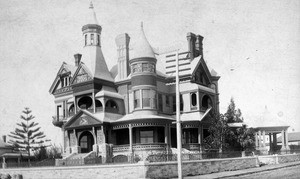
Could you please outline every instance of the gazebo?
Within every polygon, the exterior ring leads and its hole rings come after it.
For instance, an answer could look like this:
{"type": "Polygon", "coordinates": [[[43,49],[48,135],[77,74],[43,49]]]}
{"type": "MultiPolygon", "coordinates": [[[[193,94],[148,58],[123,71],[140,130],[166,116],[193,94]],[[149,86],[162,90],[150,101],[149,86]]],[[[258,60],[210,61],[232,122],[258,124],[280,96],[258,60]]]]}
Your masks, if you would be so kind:
{"type": "Polygon", "coordinates": [[[255,130],[255,138],[256,150],[263,154],[285,153],[289,153],[290,149],[288,143],[288,134],[287,130],[289,127],[286,123],[281,120],[278,116],[271,114],[268,110],[266,106],[265,109],[261,116],[256,120],[252,122],[254,122],[252,126],[255,130]],[[282,145],[280,146],[277,145],[277,134],[281,134],[282,138],[282,145]],[[269,149],[266,144],[267,142],[267,138],[268,139],[269,149]]]}

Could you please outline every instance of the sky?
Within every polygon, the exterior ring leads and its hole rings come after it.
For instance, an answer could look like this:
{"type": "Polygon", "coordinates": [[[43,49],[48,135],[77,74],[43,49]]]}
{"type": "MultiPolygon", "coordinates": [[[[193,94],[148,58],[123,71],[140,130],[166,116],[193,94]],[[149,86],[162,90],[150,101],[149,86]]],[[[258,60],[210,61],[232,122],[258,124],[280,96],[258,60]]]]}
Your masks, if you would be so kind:
{"type": "MultiPolygon", "coordinates": [[[[284,122],[290,126],[289,131],[300,131],[300,121],[297,114],[300,110],[300,60],[300,1],[296,0],[283,1],[279,0],[226,0],[192,0],[188,1],[154,0],[149,1],[131,0],[92,0],[99,23],[102,27],[101,43],[103,52],[109,69],[117,63],[115,39],[116,35],[127,32],[131,37],[139,31],[141,21],[143,21],[145,34],[153,47],[165,47],[178,42],[186,42],[186,33],[191,32],[204,36],[204,59],[221,77],[219,81],[220,103],[220,112],[225,113],[231,97],[235,100],[236,106],[241,109],[245,122],[251,124],[259,122],[266,107],[274,117],[274,123],[278,120],[284,122]]],[[[60,129],[52,125],[52,117],[55,113],[54,97],[49,94],[49,90],[63,61],[70,64],[74,63],[74,54],[82,51],[83,45],[83,39],[81,28],[85,23],[90,1],[84,0],[28,0],[24,1],[12,0],[0,0],[0,55],[0,135],[4,135],[15,129],[16,123],[21,121],[20,116],[24,107],[29,107],[47,136],[52,142],[57,144],[61,142],[62,136],[60,129]]]]}

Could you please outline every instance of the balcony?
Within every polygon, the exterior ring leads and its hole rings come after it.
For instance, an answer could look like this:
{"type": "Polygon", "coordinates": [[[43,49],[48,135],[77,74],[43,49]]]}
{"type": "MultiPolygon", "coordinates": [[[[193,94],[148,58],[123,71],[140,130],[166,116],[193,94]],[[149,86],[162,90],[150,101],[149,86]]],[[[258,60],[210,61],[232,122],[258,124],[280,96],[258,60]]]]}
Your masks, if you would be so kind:
{"type": "Polygon", "coordinates": [[[64,116],[60,115],[58,116],[52,116],[53,120],[52,121],[53,125],[58,127],[62,127],[63,123],[64,116]]]}
{"type": "MultiPolygon", "coordinates": [[[[137,151],[150,150],[166,150],[167,148],[167,144],[165,143],[154,143],[150,144],[134,144],[132,145],[133,151],[137,151]]],[[[113,152],[129,152],[130,148],[130,145],[128,144],[124,144],[126,145],[114,145],[113,148],[113,152]]]]}

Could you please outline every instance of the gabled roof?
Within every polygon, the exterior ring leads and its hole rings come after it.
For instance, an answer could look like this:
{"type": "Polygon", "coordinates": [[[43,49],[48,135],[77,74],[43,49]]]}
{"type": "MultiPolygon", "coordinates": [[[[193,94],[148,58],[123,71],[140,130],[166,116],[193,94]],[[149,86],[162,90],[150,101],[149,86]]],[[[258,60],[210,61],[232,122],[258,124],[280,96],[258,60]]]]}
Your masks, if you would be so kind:
{"type": "Polygon", "coordinates": [[[81,75],[81,73],[85,73],[92,79],[93,76],[92,75],[90,71],[83,62],[80,62],[80,63],[75,73],[74,74],[73,79],[72,77],[71,84],[72,84],[74,83],[78,75],[81,75]]]}
{"type": "Polygon", "coordinates": [[[54,92],[55,88],[56,87],[58,82],[59,82],[60,77],[58,76],[64,73],[69,72],[71,73],[71,77],[73,77],[75,72],[77,68],[76,66],[68,64],[65,62],[63,62],[60,68],[57,73],[56,77],[51,86],[49,90],[49,93],[53,94],[52,93],[54,92]]]}
{"type": "Polygon", "coordinates": [[[78,113],[77,113],[67,121],[67,122],[64,126],[64,128],[72,128],[88,126],[93,125],[100,125],[104,123],[109,123],[113,122],[122,117],[122,115],[113,113],[105,112],[92,113],[84,109],[80,109],[78,113]]]}
{"type": "Polygon", "coordinates": [[[83,126],[91,125],[102,124],[103,122],[97,118],[92,115],[92,113],[91,113],[86,110],[79,109],[81,110],[70,119],[69,120],[64,126],[64,128],[73,128],[83,126]]]}

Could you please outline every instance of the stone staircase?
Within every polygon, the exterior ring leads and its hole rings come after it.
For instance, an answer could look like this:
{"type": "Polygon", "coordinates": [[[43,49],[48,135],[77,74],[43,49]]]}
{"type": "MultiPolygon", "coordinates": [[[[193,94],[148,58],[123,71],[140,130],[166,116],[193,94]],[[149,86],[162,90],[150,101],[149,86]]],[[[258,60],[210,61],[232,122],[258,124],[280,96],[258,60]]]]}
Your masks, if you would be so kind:
{"type": "Polygon", "coordinates": [[[89,164],[94,164],[101,163],[101,158],[97,157],[96,152],[92,151],[88,153],[80,153],[72,154],[62,159],[57,159],[56,162],[56,166],[75,166],[89,164]]]}

